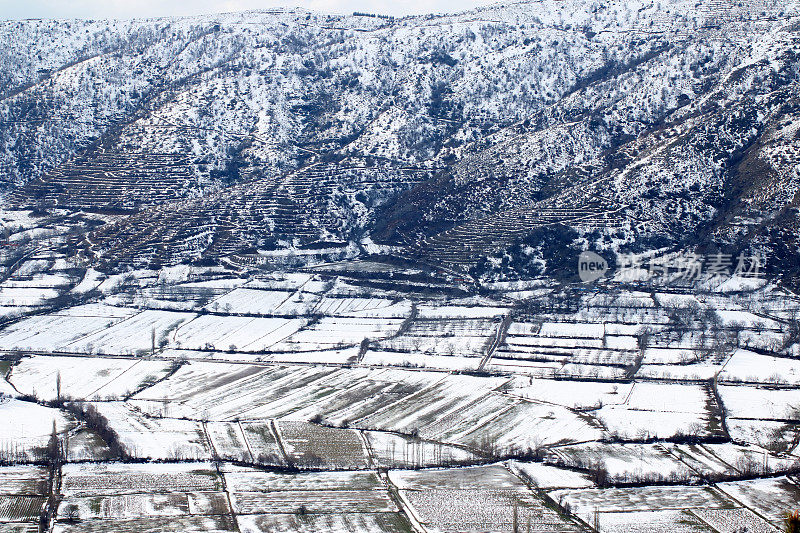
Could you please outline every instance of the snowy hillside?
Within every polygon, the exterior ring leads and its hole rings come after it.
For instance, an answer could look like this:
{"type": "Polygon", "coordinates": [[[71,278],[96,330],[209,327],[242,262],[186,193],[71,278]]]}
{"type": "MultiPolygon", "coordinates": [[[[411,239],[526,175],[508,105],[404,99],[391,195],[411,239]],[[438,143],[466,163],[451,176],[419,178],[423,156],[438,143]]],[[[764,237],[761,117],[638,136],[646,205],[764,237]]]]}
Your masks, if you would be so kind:
{"type": "Polygon", "coordinates": [[[794,199],[798,184],[797,95],[800,3],[779,1],[569,1],[515,2],[452,15],[401,18],[321,15],[301,10],[277,10],[187,18],[128,21],[25,21],[0,23],[0,96],[0,179],[10,206],[110,212],[127,216],[88,239],[90,255],[124,263],[171,263],[252,251],[374,241],[407,247],[404,254],[451,266],[472,266],[480,256],[497,253],[546,220],[574,226],[587,246],[620,251],[658,245],[741,246],[742,239],[775,255],[795,255],[797,244],[779,236],[795,225],[794,199]],[[466,255],[449,247],[466,235],[473,242],[466,255]]]}

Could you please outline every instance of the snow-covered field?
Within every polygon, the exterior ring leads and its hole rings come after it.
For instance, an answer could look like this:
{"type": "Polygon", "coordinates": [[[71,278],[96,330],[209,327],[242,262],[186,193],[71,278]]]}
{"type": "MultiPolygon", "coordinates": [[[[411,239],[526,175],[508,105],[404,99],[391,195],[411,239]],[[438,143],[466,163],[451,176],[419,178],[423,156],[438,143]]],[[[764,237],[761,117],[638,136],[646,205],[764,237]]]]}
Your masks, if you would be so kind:
{"type": "Polygon", "coordinates": [[[721,381],[730,382],[751,382],[777,385],[782,384],[796,385],[800,384],[800,360],[784,357],[779,357],[764,355],[744,349],[740,349],[735,351],[719,376],[721,381]]]}
{"type": "Polygon", "coordinates": [[[308,322],[304,319],[258,318],[227,316],[203,315],[181,325],[173,334],[171,344],[178,348],[198,350],[211,350],[250,351],[257,352],[269,350],[272,346],[288,338],[302,328],[308,322]]]}
{"type": "Polygon", "coordinates": [[[201,423],[197,421],[168,418],[157,418],[149,417],[128,404],[121,402],[99,402],[93,404],[103,416],[107,418],[110,426],[118,435],[122,445],[130,456],[136,458],[156,460],[206,460],[211,458],[208,441],[201,423]]]}
{"type": "Polygon", "coordinates": [[[74,424],[62,411],[29,402],[13,399],[0,401],[0,452],[12,460],[41,460],[44,456],[44,449],[48,444],[54,428],[61,433],[74,424]]]}
{"type": "MultiPolygon", "coordinates": [[[[578,311],[520,312],[509,293],[471,298],[393,293],[315,274],[212,278],[219,273],[199,268],[189,271],[138,271],[118,279],[104,278],[91,300],[11,321],[0,330],[0,415],[0,460],[29,461],[45,458],[54,424],[64,447],[63,496],[53,530],[65,533],[113,531],[229,531],[232,513],[242,531],[301,530],[402,532],[422,526],[431,531],[510,529],[516,505],[519,523],[543,530],[579,531],[566,511],[603,531],[705,531],[741,522],[759,531],[796,501],[797,429],[800,400],[793,375],[797,361],[791,343],[741,347],[752,335],[790,335],[787,304],[779,305],[780,317],[738,309],[738,297],[720,293],[693,301],[660,291],[657,305],[648,293],[622,293],[615,299],[584,293],[578,311]],[[687,311],[687,301],[717,306],[721,317],[705,324],[702,311],[687,311]],[[97,411],[93,418],[73,407],[86,401],[97,411]],[[184,311],[161,308],[172,300],[184,311]]],[[[21,518],[37,517],[41,496],[27,493],[4,505],[21,518]]]]}
{"type": "Polygon", "coordinates": [[[410,511],[420,522],[434,530],[452,531],[460,528],[467,530],[510,530],[516,512],[519,523],[525,524],[529,520],[539,530],[579,531],[577,525],[565,519],[546,507],[541,499],[535,496],[522,481],[502,466],[487,466],[446,470],[436,470],[424,472],[404,471],[392,471],[389,475],[390,480],[399,489],[402,500],[409,507],[410,511]]]}
{"type": "Polygon", "coordinates": [[[48,401],[59,399],[120,399],[152,384],[166,376],[171,366],[169,362],[122,358],[70,357],[35,356],[23,360],[15,366],[9,380],[18,391],[48,401]]]}
{"type": "Polygon", "coordinates": [[[720,1],[716,0],[543,0],[486,6],[463,13],[392,18],[361,13],[337,15],[290,8],[159,19],[0,21],[0,441],[0,533],[234,533],[458,533],[462,532],[775,533],[800,500],[800,299],[795,293],[800,142],[797,0],[720,1]],[[693,284],[657,261],[683,259],[686,253],[740,250],[766,257],[770,277],[709,276],[693,284]],[[598,283],[573,283],[557,251],[600,251],[617,270],[598,283]],[[623,262],[640,262],[635,271],[636,279],[623,279],[623,262]]]}
{"type": "Polygon", "coordinates": [[[556,501],[570,504],[573,512],[582,517],[592,516],[595,511],[604,512],[657,511],[663,509],[720,509],[732,507],[733,503],[719,490],[709,487],[686,486],[674,485],[636,488],[618,488],[600,489],[592,488],[572,490],[566,489],[553,491],[548,494],[556,501]]]}

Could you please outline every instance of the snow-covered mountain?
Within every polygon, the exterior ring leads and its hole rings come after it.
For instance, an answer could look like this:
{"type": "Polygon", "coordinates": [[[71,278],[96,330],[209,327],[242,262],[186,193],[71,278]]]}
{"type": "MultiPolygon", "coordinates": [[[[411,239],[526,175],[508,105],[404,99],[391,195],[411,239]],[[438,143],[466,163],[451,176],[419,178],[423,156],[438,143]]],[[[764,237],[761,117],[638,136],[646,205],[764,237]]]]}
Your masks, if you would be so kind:
{"type": "Polygon", "coordinates": [[[113,263],[171,263],[275,248],[341,245],[370,240],[404,248],[398,253],[445,266],[471,268],[482,256],[495,255],[544,224],[562,223],[575,228],[580,246],[619,251],[691,246],[769,252],[775,269],[797,264],[797,191],[800,180],[800,111],[797,88],[800,77],[800,3],[771,0],[740,2],[715,0],[611,1],[556,0],[510,3],[453,15],[402,18],[321,15],[300,10],[263,11],[189,18],[130,21],[19,21],[0,24],[0,177],[7,205],[124,213],[86,239],[88,253],[113,263]]]}

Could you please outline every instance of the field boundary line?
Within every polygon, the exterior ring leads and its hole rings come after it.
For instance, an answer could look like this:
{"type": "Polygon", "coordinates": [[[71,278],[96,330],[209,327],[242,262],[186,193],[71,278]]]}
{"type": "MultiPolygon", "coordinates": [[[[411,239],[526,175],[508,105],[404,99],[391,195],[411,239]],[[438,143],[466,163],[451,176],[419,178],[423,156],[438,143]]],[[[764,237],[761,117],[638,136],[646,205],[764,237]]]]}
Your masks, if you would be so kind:
{"type": "MultiPolygon", "coordinates": [[[[141,309],[129,316],[125,317],[119,317],[119,320],[115,320],[110,324],[108,326],[95,329],[67,343],[62,345],[63,348],[67,348],[91,336],[116,326],[139,315],[147,309],[141,309]]],[[[105,318],[103,317],[91,317],[85,316],[88,318],[105,318]]],[[[116,317],[107,317],[113,320],[116,317]]],[[[46,312],[45,316],[51,314],[46,312]]]]}
{"type": "Polygon", "coordinates": [[[240,420],[239,419],[236,423],[242,436],[244,442],[252,462],[255,463],[256,459],[253,453],[248,439],[240,420]]]}
{"type": "Polygon", "coordinates": [[[362,441],[368,464],[369,468],[376,468],[376,462],[374,461],[372,448],[369,442],[363,429],[358,429],[357,431],[362,441]]]}
{"type": "Polygon", "coordinates": [[[719,486],[719,484],[712,485],[712,489],[720,493],[731,501],[737,504],[742,508],[748,510],[771,525],[773,525],[771,520],[770,520],[754,509],[746,505],[741,501],[729,493],[719,486]]]}
{"type": "Polygon", "coordinates": [[[137,366],[144,360],[140,359],[132,364],[112,378],[86,396],[87,400],[96,394],[96,393],[112,383],[123,375],[137,366]]]}
{"type": "Polygon", "coordinates": [[[390,496],[398,507],[408,518],[413,528],[422,533],[430,533],[419,518],[415,515],[414,508],[408,500],[404,496],[399,488],[393,484],[388,472],[377,474],[388,491],[390,496]]]}
{"type": "Polygon", "coordinates": [[[289,457],[285,449],[279,429],[276,423],[275,419],[269,419],[269,425],[274,437],[275,437],[277,446],[287,466],[292,466],[292,462],[289,457]]]}
{"type": "Polygon", "coordinates": [[[513,320],[512,316],[509,314],[504,317],[499,323],[492,342],[488,348],[485,355],[478,366],[478,370],[482,371],[488,363],[494,354],[499,348],[504,341],[510,326],[513,320]]]}
{"type": "Polygon", "coordinates": [[[695,513],[695,509],[687,509],[686,511],[690,514],[696,518],[705,525],[714,533],[724,533],[715,528],[704,519],[700,516],[695,513]]]}
{"type": "MultiPolygon", "coordinates": [[[[685,466],[702,480],[705,477],[702,471],[688,463],[684,458],[677,454],[672,451],[663,445],[664,441],[656,442],[656,446],[670,457],[677,461],[685,466]]],[[[700,467],[703,467],[699,460],[700,467]]]]}

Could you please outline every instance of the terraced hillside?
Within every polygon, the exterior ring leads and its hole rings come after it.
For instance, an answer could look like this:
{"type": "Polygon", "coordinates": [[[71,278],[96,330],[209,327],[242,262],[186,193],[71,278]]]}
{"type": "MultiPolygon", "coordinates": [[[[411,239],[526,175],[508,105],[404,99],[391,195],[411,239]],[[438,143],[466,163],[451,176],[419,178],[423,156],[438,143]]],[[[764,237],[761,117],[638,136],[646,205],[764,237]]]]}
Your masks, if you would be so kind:
{"type": "Polygon", "coordinates": [[[364,241],[405,248],[400,254],[450,268],[469,269],[544,226],[562,223],[577,231],[582,246],[618,252],[658,246],[745,247],[780,258],[796,258],[797,130],[798,4],[768,0],[744,4],[719,0],[627,3],[547,0],[488,7],[454,15],[391,19],[278,10],[177,19],[126,22],[32,21],[2,23],[0,39],[26,43],[6,50],[0,58],[9,68],[0,80],[0,164],[8,203],[12,206],[128,213],[131,219],[98,231],[83,243],[87,257],[113,264],[164,264],[279,248],[291,251],[332,242],[358,253],[364,241]]]}
{"type": "Polygon", "coordinates": [[[188,158],[182,154],[137,153],[101,151],[89,157],[80,157],[66,163],[39,179],[33,180],[20,189],[13,191],[9,197],[9,205],[33,205],[78,210],[85,209],[127,211],[133,211],[143,208],[193,196],[198,192],[199,187],[188,158]]]}
{"type": "Polygon", "coordinates": [[[431,174],[424,168],[396,168],[389,166],[330,165],[318,163],[281,177],[252,179],[201,198],[191,199],[147,209],[98,230],[89,236],[90,250],[116,264],[132,264],[145,265],[151,262],[170,264],[203,258],[220,258],[239,253],[320,243],[342,248],[350,242],[358,242],[365,234],[371,219],[369,209],[401,190],[421,181],[431,174]]]}

